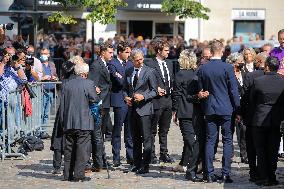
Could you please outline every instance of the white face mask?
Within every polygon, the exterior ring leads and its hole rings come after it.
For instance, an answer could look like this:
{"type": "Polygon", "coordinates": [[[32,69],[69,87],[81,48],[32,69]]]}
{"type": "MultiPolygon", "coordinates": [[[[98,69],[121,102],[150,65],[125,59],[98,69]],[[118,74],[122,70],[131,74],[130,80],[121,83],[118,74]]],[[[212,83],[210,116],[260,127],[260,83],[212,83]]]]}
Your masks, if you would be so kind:
{"type": "Polygon", "coordinates": [[[50,56],[46,55],[41,55],[40,58],[41,61],[44,62],[48,61],[48,57],[50,56]]]}

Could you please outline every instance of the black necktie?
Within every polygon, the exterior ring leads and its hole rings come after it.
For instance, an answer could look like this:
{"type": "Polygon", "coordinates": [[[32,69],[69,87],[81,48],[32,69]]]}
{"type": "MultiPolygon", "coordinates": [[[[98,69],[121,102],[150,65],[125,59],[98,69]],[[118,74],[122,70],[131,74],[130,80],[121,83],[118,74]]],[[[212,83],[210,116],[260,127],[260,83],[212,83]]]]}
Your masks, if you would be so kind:
{"type": "Polygon", "coordinates": [[[123,61],[122,64],[125,68],[126,65],[126,61],[123,61]]]}
{"type": "Polygon", "coordinates": [[[169,79],[167,71],[166,66],[165,67],[166,62],[163,62],[162,65],[163,65],[163,69],[165,82],[166,87],[170,87],[169,84],[169,79]]]}
{"type": "Polygon", "coordinates": [[[136,71],[133,81],[133,88],[135,88],[138,81],[138,73],[139,69],[135,69],[135,73],[136,71]]]}

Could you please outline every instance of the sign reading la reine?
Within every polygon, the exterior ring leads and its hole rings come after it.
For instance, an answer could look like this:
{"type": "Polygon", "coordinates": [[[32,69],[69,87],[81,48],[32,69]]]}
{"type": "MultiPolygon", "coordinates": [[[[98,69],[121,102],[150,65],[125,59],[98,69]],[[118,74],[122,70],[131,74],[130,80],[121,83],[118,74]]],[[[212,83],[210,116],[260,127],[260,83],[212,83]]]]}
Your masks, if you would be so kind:
{"type": "Polygon", "coordinates": [[[232,11],[232,19],[235,20],[265,20],[265,10],[251,9],[235,9],[233,10],[232,11]]]}

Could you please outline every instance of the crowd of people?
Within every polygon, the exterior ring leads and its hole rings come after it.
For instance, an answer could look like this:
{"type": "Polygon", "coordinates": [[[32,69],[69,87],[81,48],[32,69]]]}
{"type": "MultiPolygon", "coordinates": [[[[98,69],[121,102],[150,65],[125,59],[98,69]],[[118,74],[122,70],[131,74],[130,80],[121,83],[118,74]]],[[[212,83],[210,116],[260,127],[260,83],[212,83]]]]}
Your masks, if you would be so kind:
{"type": "MultiPolygon", "coordinates": [[[[52,142],[54,174],[59,174],[63,155],[64,157],[64,180],[73,181],[87,181],[91,179],[85,176],[85,172],[91,171],[98,172],[111,166],[116,167],[122,166],[120,157],[121,145],[121,131],[124,127],[124,140],[127,164],[131,165],[131,171],[139,175],[149,173],[151,164],[156,164],[160,162],[171,163],[175,161],[168,152],[168,133],[172,121],[180,127],[184,143],[182,157],[178,165],[174,167],[173,171],[185,172],[185,179],[195,182],[207,182],[232,183],[231,172],[232,157],[234,156],[233,135],[236,130],[240,151],[241,161],[249,166],[250,181],[260,186],[270,186],[279,184],[275,172],[277,168],[278,152],[281,137],[280,126],[283,125],[284,116],[281,110],[284,104],[284,30],[280,30],[278,34],[279,48],[268,43],[256,50],[250,47],[243,47],[233,54],[224,40],[216,40],[200,43],[194,40],[186,46],[181,38],[167,39],[162,37],[147,41],[132,39],[136,43],[117,36],[114,40],[101,41],[97,47],[95,61],[88,64],[83,60],[90,57],[79,39],[71,40],[63,37],[58,44],[47,42],[54,39],[44,36],[40,43],[41,47],[39,59],[35,56],[34,48],[30,45],[24,49],[8,46],[4,48],[0,66],[2,99],[19,86],[26,81],[57,81],[55,65],[48,59],[52,54],[66,60],[62,65],[63,73],[60,101],[53,132],[52,142]],[[217,176],[214,172],[214,160],[219,140],[219,126],[221,130],[223,146],[222,175],[217,176]],[[108,164],[104,148],[105,140],[111,140],[113,163],[108,164]],[[179,68],[177,72],[169,58],[177,58],[179,68]],[[155,150],[155,138],[158,133],[159,139],[159,154],[155,150]],[[111,107],[114,114],[114,121],[112,126],[110,116],[111,107]],[[27,63],[28,57],[33,60],[32,66],[27,63]],[[147,57],[153,57],[148,61],[143,61],[147,57]],[[65,48],[64,43],[73,45],[65,48]],[[202,172],[202,177],[196,176],[202,172]]],[[[49,106],[55,89],[53,84],[44,84],[46,98],[44,108],[49,106]]],[[[42,119],[45,124],[48,114],[43,110],[42,119]]]]}

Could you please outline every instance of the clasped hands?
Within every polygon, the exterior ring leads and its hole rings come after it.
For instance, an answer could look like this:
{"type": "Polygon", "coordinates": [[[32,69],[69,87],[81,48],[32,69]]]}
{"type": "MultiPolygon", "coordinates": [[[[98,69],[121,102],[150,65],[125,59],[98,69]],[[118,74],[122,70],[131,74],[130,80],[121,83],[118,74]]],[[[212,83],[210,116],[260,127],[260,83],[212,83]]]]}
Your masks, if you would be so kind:
{"type": "MultiPolygon", "coordinates": [[[[142,94],[136,93],[135,93],[133,97],[134,98],[134,102],[139,102],[143,100],[144,100],[144,96],[142,94]]],[[[125,97],[125,100],[128,106],[132,106],[132,98],[128,97],[125,97]]]]}
{"type": "Polygon", "coordinates": [[[199,99],[203,99],[208,97],[209,96],[209,92],[207,91],[203,91],[203,89],[200,91],[199,91],[197,95],[199,99]]]}

